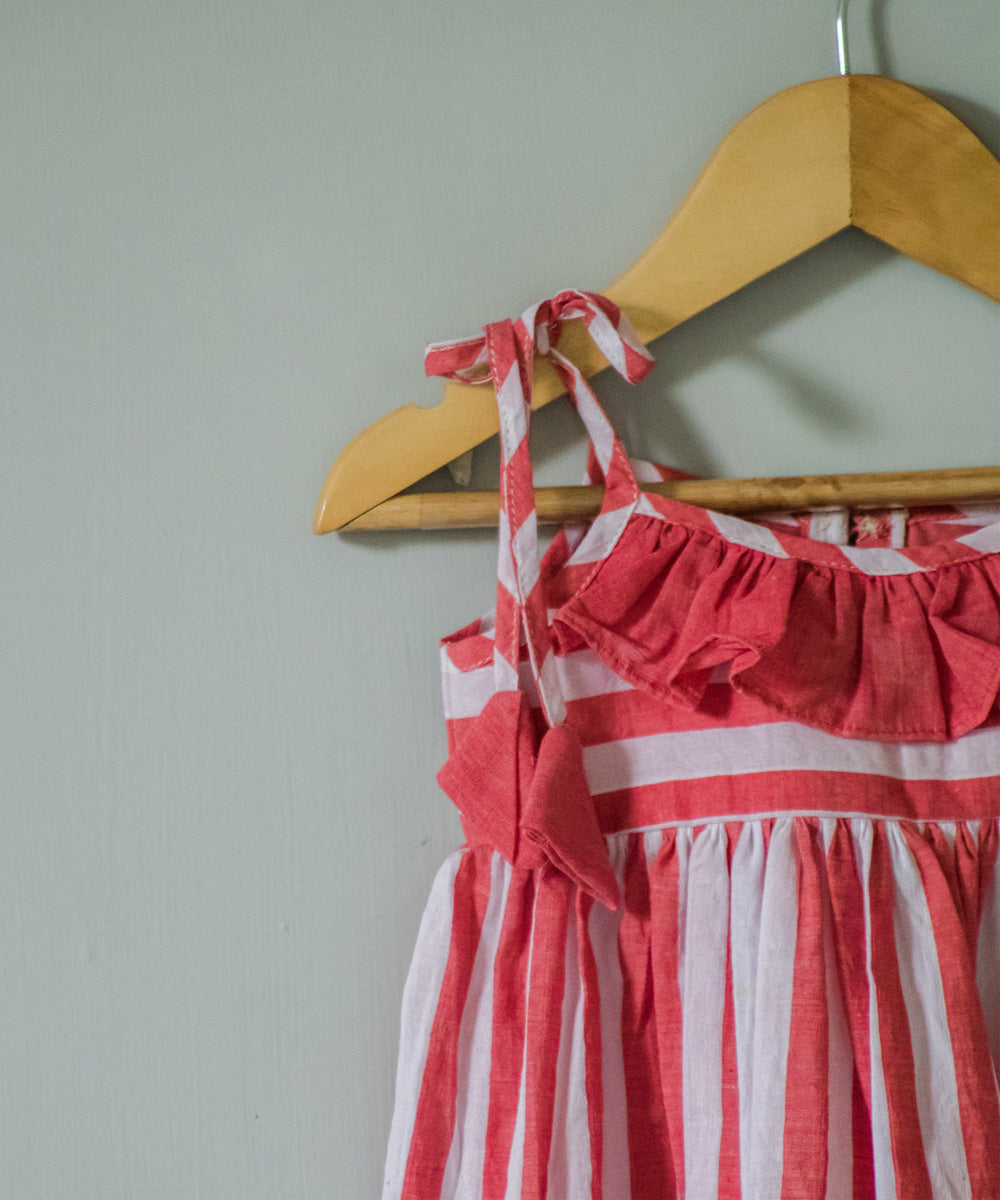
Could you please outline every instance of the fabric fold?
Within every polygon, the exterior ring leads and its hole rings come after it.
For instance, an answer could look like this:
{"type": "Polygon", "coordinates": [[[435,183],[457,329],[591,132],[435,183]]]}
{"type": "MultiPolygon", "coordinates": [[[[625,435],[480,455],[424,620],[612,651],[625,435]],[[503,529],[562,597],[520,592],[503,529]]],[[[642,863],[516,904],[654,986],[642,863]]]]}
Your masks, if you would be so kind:
{"type": "Polygon", "coordinates": [[[583,766],[582,750],[577,734],[565,725],[553,726],[538,741],[531,706],[524,692],[495,692],[477,717],[472,718],[437,779],[459,810],[469,845],[490,845],[513,865],[535,870],[547,863],[608,908],[616,909],[620,902],[619,889],[611,867],[607,845],[601,833],[583,766]]]}
{"type": "Polygon", "coordinates": [[[606,563],[554,616],[556,646],[565,654],[582,640],[627,682],[675,705],[693,710],[699,705],[716,668],[727,666],[732,688],[763,703],[777,715],[841,736],[904,742],[949,741],[1000,717],[1000,557],[986,554],[926,570],[878,574],[796,558],[728,540],[718,532],[635,515],[606,563]]]}

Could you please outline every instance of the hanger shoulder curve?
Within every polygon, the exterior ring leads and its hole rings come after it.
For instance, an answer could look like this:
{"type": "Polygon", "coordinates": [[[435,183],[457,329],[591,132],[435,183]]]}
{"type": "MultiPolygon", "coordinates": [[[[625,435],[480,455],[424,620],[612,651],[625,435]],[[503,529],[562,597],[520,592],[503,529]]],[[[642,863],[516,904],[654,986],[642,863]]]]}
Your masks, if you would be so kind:
{"type": "MultiPolygon", "coordinates": [[[[494,390],[488,384],[474,385],[447,382],[441,401],[427,409],[411,402],[382,416],[355,436],[341,451],[326,477],[314,515],[313,532],[320,534],[338,530],[363,513],[450,462],[500,431],[494,390]]],[[[560,395],[563,389],[554,370],[541,359],[535,364],[533,401],[535,409],[560,395]]],[[[588,374],[596,373],[604,363],[592,365],[588,374]]],[[[585,355],[569,351],[578,363],[585,355]]]]}
{"type": "MultiPolygon", "coordinates": [[[[847,75],[812,81],[779,92],[751,111],[727,134],[664,229],[635,264],[604,292],[627,313],[643,342],[649,342],[848,226],[855,226],[906,254],[1000,302],[1000,163],[966,126],[930,97],[912,86],[885,77],[847,75]]],[[[491,387],[448,383],[440,404],[428,409],[409,404],[375,421],[345,447],[329,472],[320,494],[312,528],[318,533],[335,530],[449,462],[498,431],[496,408],[491,387]]],[[[560,346],[589,378],[604,368],[606,362],[582,330],[570,324],[560,346]]],[[[532,404],[538,409],[563,393],[557,375],[544,360],[536,361],[532,404]]]]}
{"type": "Polygon", "coordinates": [[[917,88],[881,77],[851,76],[851,128],[852,224],[917,261],[955,279],[1000,303],[1000,160],[952,113],[917,88]]]}

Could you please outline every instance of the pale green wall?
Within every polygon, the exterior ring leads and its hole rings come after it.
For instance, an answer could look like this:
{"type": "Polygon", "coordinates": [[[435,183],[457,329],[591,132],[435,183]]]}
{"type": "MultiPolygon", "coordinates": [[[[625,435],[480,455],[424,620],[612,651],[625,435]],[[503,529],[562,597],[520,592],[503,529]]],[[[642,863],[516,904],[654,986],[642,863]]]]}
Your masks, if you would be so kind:
{"type": "MultiPolygon", "coordinates": [[[[421,376],[424,341],[463,335],[568,285],[600,289],[644,249],[729,125],[774,90],[833,70],[832,2],[693,0],[372,3],[306,0],[12,0],[0,15],[0,387],[3,391],[0,668],[3,680],[0,863],[0,1195],[6,1200],[359,1200],[376,1195],[389,1117],[399,996],[428,884],[459,829],[433,777],[445,754],[436,678],[436,639],[491,605],[494,549],[488,534],[315,539],[309,529],[316,492],[337,450],[366,423],[405,401],[434,402],[440,388],[421,376]]],[[[857,236],[820,249],[659,343],[657,373],[638,397],[610,386],[611,408],[635,450],[715,474],[979,464],[1000,459],[1000,349],[997,307],[857,236]]],[[[1000,152],[1000,12],[994,0],[854,3],[855,68],[884,68],[935,92],[1000,152]]],[[[538,422],[542,479],[576,478],[572,421],[550,408],[538,422]]],[[[495,451],[486,448],[476,468],[487,479],[495,451]]]]}

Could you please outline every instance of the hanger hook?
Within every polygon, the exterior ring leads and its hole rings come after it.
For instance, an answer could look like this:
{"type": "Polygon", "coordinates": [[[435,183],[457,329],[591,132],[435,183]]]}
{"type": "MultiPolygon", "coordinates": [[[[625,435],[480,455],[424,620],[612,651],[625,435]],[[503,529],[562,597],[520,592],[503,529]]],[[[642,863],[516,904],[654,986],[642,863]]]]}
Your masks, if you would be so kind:
{"type": "Polygon", "coordinates": [[[839,0],[836,17],[836,35],[840,76],[847,76],[850,72],[848,49],[848,37],[846,19],[849,0],[839,0]]]}

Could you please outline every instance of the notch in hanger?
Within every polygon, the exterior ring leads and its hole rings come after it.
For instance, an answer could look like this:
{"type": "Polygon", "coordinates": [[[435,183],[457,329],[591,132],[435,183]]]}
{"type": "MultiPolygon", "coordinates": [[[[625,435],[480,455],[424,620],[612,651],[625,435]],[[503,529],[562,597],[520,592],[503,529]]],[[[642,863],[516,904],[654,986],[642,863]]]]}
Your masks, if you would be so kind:
{"type": "MultiPolygon", "coordinates": [[[[854,227],[1000,303],[1000,162],[958,118],[917,88],[882,76],[849,74],[846,26],[847,0],[839,0],[836,27],[840,75],[788,87],[749,112],[724,138],[678,209],[642,257],[604,292],[628,314],[640,338],[647,343],[847,227],[854,227]]],[[[320,494],[313,525],[316,533],[350,529],[437,528],[495,524],[498,501],[494,493],[396,494],[498,432],[497,408],[491,387],[449,383],[439,404],[429,410],[410,403],[375,421],[350,442],[333,464],[320,494]]],[[[847,475],[768,480],[693,481],[650,486],[679,499],[730,512],[814,507],[822,504],[871,505],[982,500],[1000,496],[1000,466],[965,470],[847,475]]],[[[594,515],[600,504],[585,488],[538,489],[540,519],[560,522],[594,515]]],[[[569,325],[559,347],[589,378],[607,365],[585,334],[569,325]]],[[[563,393],[556,372],[541,358],[535,365],[533,404],[538,409],[563,393]]]]}

